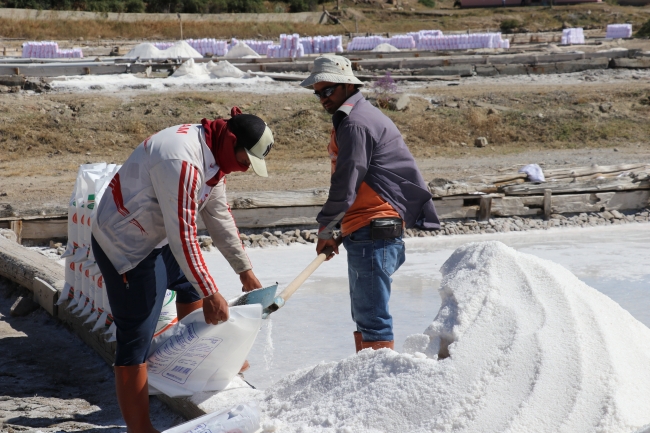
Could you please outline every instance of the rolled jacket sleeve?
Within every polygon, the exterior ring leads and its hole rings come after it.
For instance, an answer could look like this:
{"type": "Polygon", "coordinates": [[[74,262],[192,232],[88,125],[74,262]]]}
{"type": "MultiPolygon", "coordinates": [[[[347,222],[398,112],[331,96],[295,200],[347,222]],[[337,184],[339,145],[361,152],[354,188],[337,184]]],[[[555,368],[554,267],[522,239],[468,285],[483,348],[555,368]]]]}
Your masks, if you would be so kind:
{"type": "Polygon", "coordinates": [[[226,259],[237,274],[252,269],[252,265],[245,251],[239,236],[239,232],[227,201],[225,179],[224,177],[212,190],[207,203],[201,212],[201,216],[212,239],[214,244],[220,252],[226,259]]]}

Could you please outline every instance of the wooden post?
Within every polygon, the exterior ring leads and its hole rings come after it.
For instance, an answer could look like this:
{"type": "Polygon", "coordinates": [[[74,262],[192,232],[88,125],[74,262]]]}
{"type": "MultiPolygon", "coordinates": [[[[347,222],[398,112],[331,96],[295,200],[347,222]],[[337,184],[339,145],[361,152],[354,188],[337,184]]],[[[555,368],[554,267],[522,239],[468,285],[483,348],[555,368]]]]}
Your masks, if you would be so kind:
{"type": "Polygon", "coordinates": [[[358,33],[358,21],[356,16],[355,19],[355,33],[358,33]]]}
{"type": "Polygon", "coordinates": [[[479,210],[478,221],[488,221],[491,215],[492,196],[487,195],[485,196],[481,196],[479,206],[479,210]]]}
{"type": "Polygon", "coordinates": [[[17,243],[20,244],[22,243],[22,230],[23,224],[22,220],[16,220],[10,222],[10,228],[16,235],[17,239],[17,243]]]}
{"type": "Polygon", "coordinates": [[[179,13],[177,13],[177,16],[179,20],[180,28],[180,40],[183,40],[183,34],[182,21],[181,14],[179,13]]]}
{"type": "Polygon", "coordinates": [[[545,189],[544,191],[543,206],[543,211],[544,219],[549,221],[551,213],[552,209],[551,205],[552,195],[552,190],[550,189],[545,189]]]}
{"type": "Polygon", "coordinates": [[[340,4],[340,0],[337,0],[337,3],[336,10],[341,10],[340,4]]]}

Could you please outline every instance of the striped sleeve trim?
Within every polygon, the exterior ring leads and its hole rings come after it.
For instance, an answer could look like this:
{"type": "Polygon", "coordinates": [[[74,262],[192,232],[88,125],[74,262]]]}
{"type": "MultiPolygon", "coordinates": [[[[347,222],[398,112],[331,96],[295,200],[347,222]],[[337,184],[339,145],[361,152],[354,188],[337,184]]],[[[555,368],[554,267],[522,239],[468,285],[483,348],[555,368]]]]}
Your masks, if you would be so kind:
{"type": "Polygon", "coordinates": [[[197,187],[198,179],[198,173],[196,169],[186,161],[183,160],[179,182],[178,201],[178,213],[180,237],[184,257],[192,274],[204,296],[208,296],[218,291],[215,283],[208,271],[201,252],[198,241],[196,225],[196,215],[197,205],[194,195],[197,187]]]}

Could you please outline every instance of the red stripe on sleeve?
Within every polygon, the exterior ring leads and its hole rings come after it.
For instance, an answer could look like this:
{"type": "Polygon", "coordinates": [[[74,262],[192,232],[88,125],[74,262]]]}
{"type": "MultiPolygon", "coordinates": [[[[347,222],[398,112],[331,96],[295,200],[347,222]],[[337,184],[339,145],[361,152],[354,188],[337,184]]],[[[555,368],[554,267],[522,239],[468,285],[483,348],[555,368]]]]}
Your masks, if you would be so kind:
{"type": "Polygon", "coordinates": [[[192,197],[193,191],[195,191],[198,178],[198,173],[194,167],[185,161],[182,164],[181,174],[179,180],[178,203],[178,212],[180,236],[184,255],[187,263],[204,296],[208,296],[217,291],[216,285],[208,272],[199,247],[198,243],[195,218],[196,208],[196,202],[192,197]]]}

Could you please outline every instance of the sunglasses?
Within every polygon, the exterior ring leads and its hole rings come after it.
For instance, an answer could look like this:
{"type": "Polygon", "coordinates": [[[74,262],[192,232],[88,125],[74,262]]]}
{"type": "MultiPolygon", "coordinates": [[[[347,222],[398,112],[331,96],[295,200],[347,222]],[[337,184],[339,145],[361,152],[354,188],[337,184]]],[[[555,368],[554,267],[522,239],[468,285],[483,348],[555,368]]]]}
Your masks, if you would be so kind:
{"type": "Polygon", "coordinates": [[[335,91],[337,87],[341,85],[340,83],[329,87],[325,88],[320,91],[314,91],[314,95],[320,99],[327,98],[331,96],[335,91]]]}

